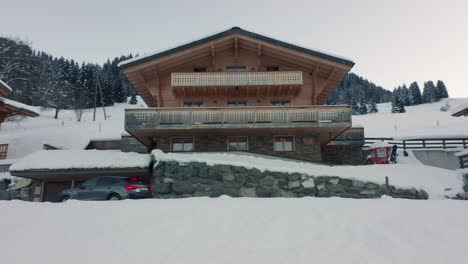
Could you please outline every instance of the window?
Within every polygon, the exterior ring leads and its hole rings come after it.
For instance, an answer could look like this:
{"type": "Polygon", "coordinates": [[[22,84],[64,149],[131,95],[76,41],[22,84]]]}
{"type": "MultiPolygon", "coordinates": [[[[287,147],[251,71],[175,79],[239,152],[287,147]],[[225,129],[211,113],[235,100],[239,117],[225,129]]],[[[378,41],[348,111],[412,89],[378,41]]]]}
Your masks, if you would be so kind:
{"type": "Polygon", "coordinates": [[[281,152],[294,151],[294,137],[292,136],[275,136],[274,139],[274,150],[277,151],[281,152]]]}
{"type": "Polygon", "coordinates": [[[273,101],[271,102],[272,106],[289,106],[291,105],[290,102],[291,101],[273,101]]]}
{"type": "Polygon", "coordinates": [[[387,153],[386,148],[377,148],[376,153],[377,151],[377,157],[387,157],[387,153]]]}
{"type": "Polygon", "coordinates": [[[207,71],[206,67],[194,67],[193,71],[196,72],[206,72],[207,71]]]}
{"type": "Polygon", "coordinates": [[[192,107],[204,107],[204,106],[203,102],[199,101],[201,102],[185,102],[183,103],[183,107],[189,108],[192,107]]]}
{"type": "Polygon", "coordinates": [[[5,159],[7,159],[8,145],[9,144],[0,144],[0,160],[5,159]]]}
{"type": "Polygon", "coordinates": [[[279,71],[279,66],[266,66],[266,71],[279,71]]]}
{"type": "Polygon", "coordinates": [[[171,141],[171,150],[174,152],[188,152],[193,151],[194,147],[193,138],[173,138],[171,141]]]}
{"type": "Polygon", "coordinates": [[[228,137],[228,151],[247,151],[248,149],[248,138],[246,137],[228,137]]]}
{"type": "Polygon", "coordinates": [[[247,105],[247,103],[243,101],[231,101],[227,103],[227,107],[246,107],[247,105]]]}
{"type": "Polygon", "coordinates": [[[103,178],[99,178],[97,182],[96,186],[103,186],[112,185],[118,182],[118,180],[112,178],[106,177],[101,177],[103,178]]]}
{"type": "Polygon", "coordinates": [[[227,72],[246,72],[247,70],[246,66],[227,66],[226,69],[227,72]]]}

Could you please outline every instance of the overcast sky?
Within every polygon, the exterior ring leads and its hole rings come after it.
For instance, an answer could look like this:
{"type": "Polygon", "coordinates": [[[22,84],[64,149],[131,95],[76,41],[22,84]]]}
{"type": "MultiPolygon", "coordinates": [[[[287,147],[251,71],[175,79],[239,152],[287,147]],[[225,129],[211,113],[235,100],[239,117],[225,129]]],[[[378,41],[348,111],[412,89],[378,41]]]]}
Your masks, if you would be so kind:
{"type": "Polygon", "coordinates": [[[187,1],[169,0],[162,1],[118,0],[107,1],[89,0],[70,1],[64,0],[0,0],[0,35],[19,37],[32,43],[35,48],[52,54],[81,61],[102,63],[109,58],[131,53],[141,54],[165,49],[235,26],[286,41],[350,58],[357,63],[352,71],[365,77],[387,89],[416,80],[422,86],[423,80],[445,80],[451,97],[468,97],[468,0],[446,0],[442,1],[424,0],[319,0],[296,1],[290,0],[187,1]]]}

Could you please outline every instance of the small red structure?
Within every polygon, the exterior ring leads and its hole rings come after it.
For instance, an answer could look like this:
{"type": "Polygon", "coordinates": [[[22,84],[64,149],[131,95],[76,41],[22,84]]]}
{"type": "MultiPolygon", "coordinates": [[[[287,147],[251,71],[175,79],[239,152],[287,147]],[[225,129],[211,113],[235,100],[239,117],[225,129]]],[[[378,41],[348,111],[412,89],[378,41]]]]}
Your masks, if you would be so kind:
{"type": "Polygon", "coordinates": [[[368,156],[367,160],[369,164],[389,164],[391,152],[392,147],[388,144],[384,142],[376,142],[369,146],[369,150],[370,152],[368,156]]]}

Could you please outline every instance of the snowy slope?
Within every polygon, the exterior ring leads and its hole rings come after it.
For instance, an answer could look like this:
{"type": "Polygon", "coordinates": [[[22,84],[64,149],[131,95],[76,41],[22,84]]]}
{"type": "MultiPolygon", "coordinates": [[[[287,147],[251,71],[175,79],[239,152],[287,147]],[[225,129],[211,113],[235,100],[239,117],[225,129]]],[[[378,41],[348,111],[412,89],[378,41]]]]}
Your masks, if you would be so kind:
{"type": "Polygon", "coordinates": [[[24,118],[3,123],[0,129],[0,144],[9,143],[8,158],[14,159],[23,157],[35,151],[43,150],[43,144],[48,144],[58,148],[69,149],[83,149],[89,143],[90,139],[120,139],[121,135],[124,131],[124,108],[130,108],[147,107],[141,100],[136,105],[132,105],[124,103],[115,105],[111,107],[106,107],[106,111],[108,120],[104,120],[103,109],[98,107],[96,116],[97,121],[93,122],[93,109],[86,109],[82,118],[82,122],[77,122],[75,111],[69,110],[64,110],[60,111],[58,120],[54,119],[54,110],[35,108],[36,112],[40,112],[40,116],[35,118],[24,118]]]}
{"type": "Polygon", "coordinates": [[[18,201],[0,202],[0,212],[7,217],[0,217],[0,224],[3,228],[0,241],[1,262],[18,264],[37,263],[61,264],[104,263],[122,264],[127,263],[193,263],[254,264],[263,263],[284,263],[359,264],[363,263],[394,264],[415,264],[466,263],[468,203],[461,201],[415,201],[399,199],[360,200],[331,198],[251,198],[189,198],[187,199],[123,201],[115,202],[84,202],[72,201],[61,204],[43,203],[30,203],[18,201]]]}
{"type": "Polygon", "coordinates": [[[451,116],[451,109],[457,108],[461,105],[468,103],[468,99],[448,99],[436,103],[413,106],[406,107],[406,113],[398,114],[391,114],[391,103],[379,104],[378,106],[379,112],[377,113],[358,116],[353,116],[353,125],[360,125],[365,127],[365,137],[392,137],[400,139],[439,137],[468,137],[468,118],[451,116]],[[451,108],[445,112],[440,111],[440,108],[446,105],[446,101],[451,108]]]}

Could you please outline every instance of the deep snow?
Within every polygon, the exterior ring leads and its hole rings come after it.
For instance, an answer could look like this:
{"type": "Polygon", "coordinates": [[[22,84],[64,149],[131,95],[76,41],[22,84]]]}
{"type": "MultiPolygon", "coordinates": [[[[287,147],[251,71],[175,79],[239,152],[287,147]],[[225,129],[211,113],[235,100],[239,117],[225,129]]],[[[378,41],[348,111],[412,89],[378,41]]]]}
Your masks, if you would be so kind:
{"type": "Polygon", "coordinates": [[[189,198],[185,199],[125,201],[113,202],[84,202],[72,201],[60,204],[13,201],[0,201],[0,224],[3,228],[0,239],[1,263],[25,264],[30,263],[68,264],[99,263],[125,264],[130,263],[204,263],[256,263],[287,263],[356,264],[367,263],[390,264],[415,264],[466,263],[468,203],[454,200],[436,201],[416,201],[399,199],[358,200],[334,198],[252,198],[189,198]]]}

